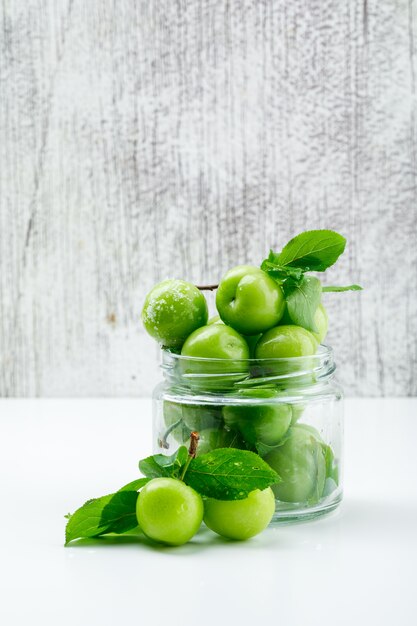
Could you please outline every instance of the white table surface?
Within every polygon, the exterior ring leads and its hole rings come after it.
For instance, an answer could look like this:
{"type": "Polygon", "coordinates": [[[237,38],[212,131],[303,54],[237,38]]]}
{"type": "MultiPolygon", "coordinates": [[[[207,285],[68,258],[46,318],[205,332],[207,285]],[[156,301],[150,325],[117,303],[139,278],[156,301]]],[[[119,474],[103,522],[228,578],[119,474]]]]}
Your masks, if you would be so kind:
{"type": "Polygon", "coordinates": [[[346,400],[346,456],[345,499],[339,511],[316,521],[276,527],[245,543],[225,542],[207,530],[182,548],[154,548],[132,537],[124,541],[94,540],[64,548],[64,514],[80,506],[88,498],[107,494],[138,476],[137,461],[151,452],[151,409],[150,400],[4,400],[0,401],[0,623],[4,626],[33,624],[42,626],[117,625],[131,622],[144,624],[251,624],[274,623],[282,625],[382,625],[415,626],[417,619],[417,399],[346,400]]]}

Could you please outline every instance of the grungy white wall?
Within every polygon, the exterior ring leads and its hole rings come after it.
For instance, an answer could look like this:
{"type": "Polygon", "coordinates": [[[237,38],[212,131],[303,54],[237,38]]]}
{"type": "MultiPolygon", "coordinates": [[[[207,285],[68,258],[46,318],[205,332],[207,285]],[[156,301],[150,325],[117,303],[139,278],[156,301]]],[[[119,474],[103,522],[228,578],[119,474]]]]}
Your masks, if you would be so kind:
{"type": "Polygon", "coordinates": [[[332,321],[328,341],[334,346],[342,380],[349,395],[414,395],[417,391],[417,98],[417,0],[145,0],[3,0],[0,12],[0,396],[148,395],[157,378],[157,349],[141,328],[139,314],[146,291],[163,277],[182,277],[194,282],[216,281],[227,268],[242,262],[258,264],[271,246],[279,247],[300,230],[322,227],[340,230],[350,242],[344,257],[329,273],[328,282],[360,282],[367,288],[362,294],[327,294],[325,300],[332,321]]]}

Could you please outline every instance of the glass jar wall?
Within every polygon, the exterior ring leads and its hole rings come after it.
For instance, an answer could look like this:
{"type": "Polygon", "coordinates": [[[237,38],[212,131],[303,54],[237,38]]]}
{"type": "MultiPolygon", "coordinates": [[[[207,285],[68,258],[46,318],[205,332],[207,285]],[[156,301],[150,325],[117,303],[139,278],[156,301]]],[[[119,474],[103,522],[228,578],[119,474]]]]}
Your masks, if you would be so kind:
{"type": "Polygon", "coordinates": [[[342,497],[342,453],[343,431],[342,391],[334,378],[335,367],[331,348],[322,345],[314,356],[279,359],[251,359],[239,361],[186,357],[163,350],[162,366],[164,381],[154,391],[154,451],[170,455],[181,445],[188,445],[192,431],[197,431],[200,437],[197,455],[217,448],[232,447],[256,451],[279,475],[282,480],[273,487],[276,498],[275,522],[312,518],[332,510],[338,505],[342,497]]]}

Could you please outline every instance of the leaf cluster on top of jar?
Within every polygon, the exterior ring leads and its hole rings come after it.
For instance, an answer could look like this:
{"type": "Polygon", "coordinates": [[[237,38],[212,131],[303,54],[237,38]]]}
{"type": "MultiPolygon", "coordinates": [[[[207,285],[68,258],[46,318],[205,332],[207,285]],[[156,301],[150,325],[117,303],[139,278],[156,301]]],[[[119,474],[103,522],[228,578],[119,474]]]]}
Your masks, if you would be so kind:
{"type": "Polygon", "coordinates": [[[290,240],[279,253],[270,250],[269,256],[261,263],[261,269],[277,282],[283,289],[289,317],[293,323],[315,333],[317,330],[314,317],[320,303],[322,292],[337,292],[362,290],[360,286],[355,284],[346,286],[330,286],[322,287],[320,280],[313,276],[306,276],[306,272],[323,272],[336,263],[339,257],[344,251],[346,244],[346,239],[337,232],[330,230],[312,230],[301,233],[290,240]]]}

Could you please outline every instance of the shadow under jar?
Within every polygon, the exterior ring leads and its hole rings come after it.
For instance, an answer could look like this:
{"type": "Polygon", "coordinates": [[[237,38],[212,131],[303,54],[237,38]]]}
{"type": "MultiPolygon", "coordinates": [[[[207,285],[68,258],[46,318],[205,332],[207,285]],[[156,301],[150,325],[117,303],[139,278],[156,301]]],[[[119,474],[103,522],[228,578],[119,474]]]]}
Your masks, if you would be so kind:
{"type": "Polygon", "coordinates": [[[256,452],[279,474],[281,481],[272,487],[276,498],[276,511],[272,522],[285,522],[313,518],[336,509],[342,498],[343,394],[334,377],[335,366],[331,347],[320,345],[315,356],[271,359],[224,360],[186,357],[164,350],[162,359],[163,381],[154,390],[154,451],[171,455],[180,446],[189,444],[191,431],[197,431],[200,436],[197,454],[203,454],[217,448],[232,447],[256,452]]]}

